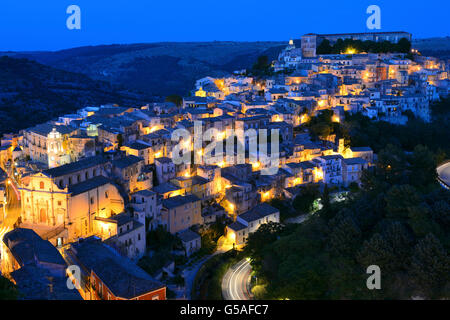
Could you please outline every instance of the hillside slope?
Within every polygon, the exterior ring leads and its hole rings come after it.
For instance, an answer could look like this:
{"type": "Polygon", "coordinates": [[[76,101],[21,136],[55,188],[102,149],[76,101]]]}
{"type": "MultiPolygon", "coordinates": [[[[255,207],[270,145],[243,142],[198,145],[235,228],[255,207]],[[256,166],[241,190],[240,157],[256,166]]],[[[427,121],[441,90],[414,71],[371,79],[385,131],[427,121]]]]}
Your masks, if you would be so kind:
{"type": "Polygon", "coordinates": [[[145,99],[151,98],[130,92],[118,91],[107,83],[93,80],[85,75],[60,70],[25,59],[19,59],[3,56],[0,60],[0,133],[15,131],[49,120],[62,114],[72,112],[87,105],[94,105],[112,103],[131,105],[140,104],[145,99]]]}
{"type": "Polygon", "coordinates": [[[55,68],[78,73],[82,73],[93,79],[102,80],[127,88],[138,90],[152,95],[187,94],[197,79],[207,75],[218,76],[240,69],[247,68],[253,64],[259,55],[267,55],[272,59],[276,58],[280,50],[286,45],[282,42],[207,42],[185,43],[172,42],[168,43],[134,44],[124,45],[109,45],[82,47],[52,52],[36,52],[6,53],[11,56],[18,58],[28,58],[55,68]]]}

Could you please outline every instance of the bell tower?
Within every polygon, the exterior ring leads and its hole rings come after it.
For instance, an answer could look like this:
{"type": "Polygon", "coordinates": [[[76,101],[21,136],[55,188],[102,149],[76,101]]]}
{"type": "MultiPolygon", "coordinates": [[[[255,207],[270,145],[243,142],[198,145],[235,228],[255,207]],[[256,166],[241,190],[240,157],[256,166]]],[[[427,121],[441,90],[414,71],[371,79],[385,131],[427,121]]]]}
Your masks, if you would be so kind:
{"type": "Polygon", "coordinates": [[[62,136],[57,130],[56,132],[56,128],[53,128],[51,132],[47,135],[47,148],[48,164],[49,168],[53,168],[59,166],[60,160],[61,155],[63,154],[62,140],[62,136]]]}

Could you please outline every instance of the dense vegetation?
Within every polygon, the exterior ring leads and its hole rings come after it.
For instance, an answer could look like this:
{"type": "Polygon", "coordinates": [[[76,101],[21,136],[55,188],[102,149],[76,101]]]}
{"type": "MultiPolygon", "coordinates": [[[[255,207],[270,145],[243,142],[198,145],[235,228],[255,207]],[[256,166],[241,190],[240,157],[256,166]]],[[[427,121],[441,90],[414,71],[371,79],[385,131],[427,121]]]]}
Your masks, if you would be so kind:
{"type": "Polygon", "coordinates": [[[52,52],[28,52],[8,53],[8,55],[31,59],[49,66],[59,69],[86,75],[92,79],[100,80],[132,90],[137,90],[155,96],[165,96],[172,94],[187,95],[193,88],[196,80],[206,76],[220,76],[235,71],[249,68],[259,55],[267,55],[271,61],[276,58],[281,49],[285,47],[285,42],[248,42],[214,41],[212,42],[171,42],[132,44],[121,44],[81,47],[52,52]]]}
{"type": "Polygon", "coordinates": [[[222,279],[228,269],[242,259],[242,253],[235,250],[231,250],[227,252],[215,255],[205,262],[199,270],[196,275],[193,286],[192,298],[198,300],[222,300],[222,290],[221,285],[222,279]]]}
{"type": "Polygon", "coordinates": [[[360,114],[345,114],[345,119],[342,123],[332,122],[333,111],[325,110],[305,124],[305,127],[309,129],[314,138],[334,134],[338,137],[345,138],[347,143],[354,147],[369,146],[377,153],[382,149],[389,144],[395,145],[409,152],[413,151],[416,145],[420,144],[428,147],[435,155],[440,162],[446,158],[450,158],[450,139],[443,139],[443,137],[448,137],[450,133],[448,124],[450,120],[450,99],[447,98],[431,105],[432,115],[432,122],[428,123],[424,122],[420,119],[415,118],[412,114],[408,114],[409,120],[407,125],[397,125],[382,121],[372,121],[368,118],[360,114]]]}
{"type": "Polygon", "coordinates": [[[317,48],[317,54],[336,54],[345,53],[352,49],[356,53],[360,52],[381,53],[409,53],[411,49],[411,42],[405,38],[401,38],[398,43],[392,43],[388,41],[379,42],[371,41],[365,41],[349,39],[338,39],[334,45],[331,45],[329,40],[325,39],[321,42],[317,48]]]}
{"type": "Polygon", "coordinates": [[[372,122],[361,116],[348,116],[346,121],[334,130],[350,135],[352,143],[371,146],[378,154],[378,161],[374,169],[364,172],[361,189],[352,191],[345,202],[330,203],[327,195],[322,195],[323,208],[304,223],[298,226],[273,224],[266,225],[250,236],[245,251],[252,259],[252,266],[261,284],[265,284],[265,290],[261,290],[260,297],[274,299],[282,298],[299,299],[409,299],[413,297],[438,298],[450,298],[450,192],[436,184],[435,174],[436,163],[448,155],[450,130],[448,125],[442,126],[450,113],[450,105],[448,100],[434,106],[435,118],[431,124],[425,124],[414,118],[403,127],[380,122],[372,122]],[[381,290],[368,290],[366,284],[369,275],[365,272],[369,265],[378,265],[381,269],[381,290]]]}
{"type": "Polygon", "coordinates": [[[0,300],[16,300],[18,297],[18,292],[15,286],[11,281],[4,277],[0,275],[0,300]]]}

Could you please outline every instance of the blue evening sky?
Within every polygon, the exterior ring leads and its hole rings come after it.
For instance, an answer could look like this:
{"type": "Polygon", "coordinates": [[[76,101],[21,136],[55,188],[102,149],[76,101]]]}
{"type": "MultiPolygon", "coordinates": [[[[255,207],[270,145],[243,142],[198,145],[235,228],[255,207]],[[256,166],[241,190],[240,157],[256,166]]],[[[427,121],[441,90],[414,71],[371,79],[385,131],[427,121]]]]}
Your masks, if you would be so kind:
{"type": "Polygon", "coordinates": [[[279,40],[286,41],[290,38],[299,38],[303,34],[311,32],[318,33],[366,32],[366,8],[373,3],[381,7],[381,31],[410,31],[415,38],[450,36],[449,24],[450,0],[340,0],[336,1],[328,0],[190,0],[69,0],[0,0],[0,50],[55,50],[86,45],[170,41],[197,41],[230,40],[238,41],[279,40]],[[68,30],[66,26],[66,8],[73,3],[81,8],[81,30],[68,30]]]}

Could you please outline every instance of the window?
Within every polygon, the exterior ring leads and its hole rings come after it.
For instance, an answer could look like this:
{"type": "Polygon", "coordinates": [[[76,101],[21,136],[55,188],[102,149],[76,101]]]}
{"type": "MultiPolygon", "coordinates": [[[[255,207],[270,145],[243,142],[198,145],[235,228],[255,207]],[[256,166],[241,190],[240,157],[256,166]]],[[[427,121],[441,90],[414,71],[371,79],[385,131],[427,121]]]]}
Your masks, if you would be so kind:
{"type": "Polygon", "coordinates": [[[105,198],[108,198],[109,196],[109,192],[107,191],[105,191],[105,198]]]}
{"type": "Polygon", "coordinates": [[[138,237],[138,241],[142,240],[141,239],[141,234],[139,232],[138,237]]]}
{"type": "Polygon", "coordinates": [[[40,183],[40,189],[44,189],[44,183],[42,180],[40,183]]]}
{"type": "Polygon", "coordinates": [[[94,204],[94,197],[91,197],[90,199],[90,203],[93,204],[94,204]]]}
{"type": "Polygon", "coordinates": [[[57,202],[59,207],[60,206],[62,205],[62,202],[60,201],[57,202]]]}

